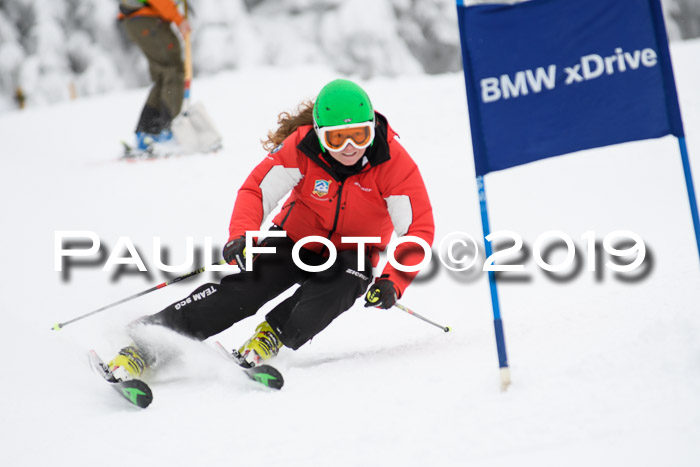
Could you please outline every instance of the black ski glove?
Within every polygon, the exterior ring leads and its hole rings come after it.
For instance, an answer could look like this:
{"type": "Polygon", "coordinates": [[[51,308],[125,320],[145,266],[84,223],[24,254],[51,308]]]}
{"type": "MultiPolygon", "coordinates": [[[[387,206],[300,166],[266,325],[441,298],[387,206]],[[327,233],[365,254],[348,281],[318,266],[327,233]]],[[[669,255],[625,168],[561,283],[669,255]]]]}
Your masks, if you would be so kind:
{"type": "Polygon", "coordinates": [[[365,297],[365,307],[375,307],[383,309],[389,309],[396,303],[397,297],[396,287],[392,281],[387,279],[378,279],[369,289],[365,297]]]}
{"type": "Polygon", "coordinates": [[[222,255],[225,261],[229,264],[238,266],[242,272],[245,270],[245,260],[246,238],[245,236],[241,236],[229,241],[224,247],[222,255]]]}

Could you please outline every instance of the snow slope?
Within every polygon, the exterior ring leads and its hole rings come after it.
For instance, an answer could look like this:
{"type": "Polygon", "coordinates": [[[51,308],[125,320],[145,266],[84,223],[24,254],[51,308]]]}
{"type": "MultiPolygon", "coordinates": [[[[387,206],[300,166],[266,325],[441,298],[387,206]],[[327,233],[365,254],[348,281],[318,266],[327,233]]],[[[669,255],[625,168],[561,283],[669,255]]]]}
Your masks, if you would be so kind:
{"type": "MultiPolygon", "coordinates": [[[[206,237],[221,246],[238,186],[264,153],[257,142],[275,123],[277,114],[312,96],[334,75],[330,70],[308,68],[227,73],[193,83],[193,98],[203,102],[225,137],[225,149],[218,153],[131,164],[115,161],[120,140],[129,136],[147,90],[143,89],[0,116],[2,236],[0,280],[3,396],[0,403],[3,465],[109,466],[137,460],[148,466],[235,465],[412,465],[697,465],[700,460],[700,320],[698,313],[700,271],[677,146],[673,138],[631,143],[538,162],[486,176],[492,229],[517,231],[530,248],[541,233],[554,229],[565,231],[583,248],[582,233],[593,230],[599,239],[612,230],[627,229],[642,236],[650,252],[645,277],[626,282],[605,268],[598,274],[582,269],[566,282],[546,277],[529,255],[524,260],[526,275],[499,285],[513,384],[508,392],[500,393],[488,287],[484,273],[454,274],[442,267],[409,289],[401,302],[454,331],[446,334],[398,310],[367,310],[359,302],[299,352],[284,351],[275,363],[285,374],[286,387],[279,393],[256,387],[211,347],[152,329],[153,340],[183,350],[179,360],[150,377],[156,400],[143,412],[120,401],[87,367],[85,352],[92,347],[108,359],[127,341],[122,326],[141,315],[155,312],[210,278],[200,277],[156,292],[54,332],[49,327],[164,281],[154,265],[152,238],[159,235],[171,251],[171,265],[184,261],[186,236],[202,247],[206,237]],[[112,273],[93,268],[72,269],[69,282],[54,270],[54,234],[62,229],[95,231],[109,255],[121,236],[128,236],[139,249],[153,276],[125,275],[112,282],[112,273]]],[[[385,113],[422,170],[434,207],[437,245],[449,232],[464,231],[479,239],[481,232],[462,75],[377,79],[365,83],[377,109],[385,113]]],[[[695,180],[700,180],[700,92],[697,88],[699,41],[673,44],[672,52],[695,180]]],[[[217,336],[228,348],[240,345],[262,318],[262,312],[217,336]]]]}

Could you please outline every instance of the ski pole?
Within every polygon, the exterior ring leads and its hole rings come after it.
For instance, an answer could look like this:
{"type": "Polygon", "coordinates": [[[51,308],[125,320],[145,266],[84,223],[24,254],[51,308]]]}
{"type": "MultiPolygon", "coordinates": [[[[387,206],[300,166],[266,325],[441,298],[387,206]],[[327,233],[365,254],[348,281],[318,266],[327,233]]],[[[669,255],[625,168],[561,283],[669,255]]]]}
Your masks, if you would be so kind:
{"type": "MultiPolygon", "coordinates": [[[[62,323],[55,324],[51,329],[58,331],[67,325],[98,313],[112,307],[142,296],[154,291],[168,286],[201,273],[205,271],[207,267],[203,267],[171,280],[160,284],[141,292],[105,306],[62,323]]],[[[224,260],[220,260],[218,263],[214,263],[214,265],[226,264],[224,260]]]]}
{"type": "Polygon", "coordinates": [[[452,329],[448,326],[443,326],[432,321],[424,317],[399,303],[395,303],[394,306],[417,318],[418,318],[443,330],[444,332],[448,332],[452,329]]]}

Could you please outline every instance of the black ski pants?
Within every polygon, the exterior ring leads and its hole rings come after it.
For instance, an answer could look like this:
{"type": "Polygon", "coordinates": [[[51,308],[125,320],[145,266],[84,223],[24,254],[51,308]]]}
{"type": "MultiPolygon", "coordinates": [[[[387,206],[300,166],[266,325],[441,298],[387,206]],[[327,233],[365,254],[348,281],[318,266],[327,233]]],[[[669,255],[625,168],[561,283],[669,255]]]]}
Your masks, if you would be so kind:
{"type": "MultiPolygon", "coordinates": [[[[294,294],[280,303],[266,315],[266,320],[277,333],[284,345],[296,350],[324,329],[337,317],[352,306],[357,298],[363,296],[371,281],[372,275],[369,257],[365,256],[365,267],[358,271],[358,254],[356,250],[340,251],[334,264],[327,270],[320,272],[307,272],[297,267],[292,260],[293,241],[288,238],[266,238],[260,246],[275,247],[277,252],[260,254],[255,257],[252,271],[245,271],[224,277],[219,284],[208,283],[199,287],[184,299],[169,306],[157,314],[142,318],[139,322],[166,326],[183,334],[201,340],[219,333],[241,320],[255,314],[262,306],[294,285],[300,284],[294,294]]],[[[313,267],[324,264],[327,258],[301,247],[300,258],[303,263],[313,267]]]]}

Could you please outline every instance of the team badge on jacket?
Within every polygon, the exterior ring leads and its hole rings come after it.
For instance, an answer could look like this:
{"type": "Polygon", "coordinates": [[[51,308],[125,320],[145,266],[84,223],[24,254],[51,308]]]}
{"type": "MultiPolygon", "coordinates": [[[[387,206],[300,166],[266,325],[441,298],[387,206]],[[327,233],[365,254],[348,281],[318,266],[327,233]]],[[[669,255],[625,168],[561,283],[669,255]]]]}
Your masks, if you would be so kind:
{"type": "Polygon", "coordinates": [[[329,187],[331,182],[330,180],[316,180],[314,184],[314,190],[312,194],[322,197],[327,195],[329,191],[329,187]]]}

